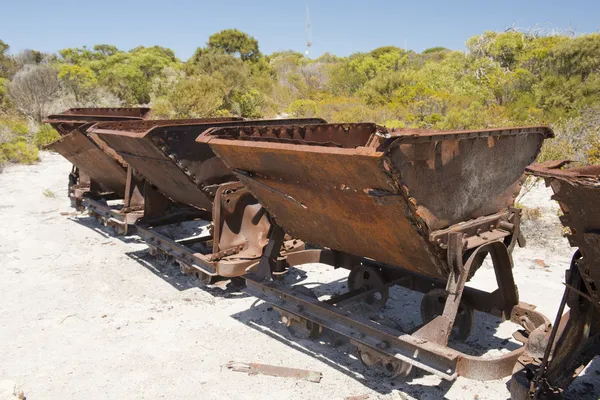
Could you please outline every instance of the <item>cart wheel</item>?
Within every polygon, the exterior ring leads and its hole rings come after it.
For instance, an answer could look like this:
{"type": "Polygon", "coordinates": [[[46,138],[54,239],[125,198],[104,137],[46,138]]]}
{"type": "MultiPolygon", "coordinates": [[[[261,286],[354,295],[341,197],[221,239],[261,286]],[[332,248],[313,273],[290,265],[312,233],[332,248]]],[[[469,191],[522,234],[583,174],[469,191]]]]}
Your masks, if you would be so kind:
{"type": "MultiPolygon", "coordinates": [[[[297,337],[315,339],[319,338],[323,332],[323,328],[321,325],[301,317],[299,317],[277,307],[273,308],[279,312],[281,321],[292,334],[297,337]]],[[[293,290],[306,296],[317,299],[316,293],[304,286],[299,285],[293,287],[293,290]]]]}
{"type": "Polygon", "coordinates": [[[167,253],[159,249],[157,252],[156,257],[157,262],[163,266],[167,265],[168,264],[172,261],[172,257],[167,253]]]}
{"type": "MultiPolygon", "coordinates": [[[[443,289],[434,289],[423,296],[420,308],[421,316],[423,323],[427,323],[431,321],[436,317],[442,315],[447,297],[447,292],[443,289]]],[[[464,341],[469,337],[474,323],[474,309],[465,302],[461,300],[451,334],[451,338],[458,341],[464,341]]]]}
{"type": "Polygon", "coordinates": [[[374,367],[377,363],[377,358],[373,357],[368,351],[360,348],[361,347],[356,347],[356,353],[357,357],[365,367],[370,368],[374,367]]]}
{"type": "Polygon", "coordinates": [[[238,290],[241,290],[245,288],[246,286],[246,282],[244,278],[240,277],[231,277],[230,280],[232,287],[233,287],[238,290]]]}
{"type": "Polygon", "coordinates": [[[411,373],[414,367],[410,364],[399,360],[393,360],[395,361],[390,361],[384,364],[385,373],[390,379],[394,379],[399,377],[404,378],[408,377],[411,373]]]}
{"type": "Polygon", "coordinates": [[[381,288],[381,290],[366,297],[365,301],[376,309],[382,308],[385,304],[389,297],[389,288],[384,286],[385,282],[381,272],[378,268],[365,265],[360,265],[353,268],[348,275],[348,289],[351,291],[361,288],[365,288],[369,290],[377,288],[381,288]]]}
{"type": "Polygon", "coordinates": [[[322,326],[304,318],[300,318],[292,314],[278,308],[274,307],[275,310],[279,312],[281,321],[286,327],[292,335],[301,338],[318,339],[322,334],[323,330],[322,326]]]}
{"type": "Polygon", "coordinates": [[[400,378],[405,378],[409,376],[413,370],[413,366],[410,364],[397,359],[392,360],[390,359],[384,360],[377,355],[369,351],[368,348],[361,346],[356,346],[356,355],[363,365],[368,368],[377,368],[382,371],[385,376],[390,379],[400,378]]]}

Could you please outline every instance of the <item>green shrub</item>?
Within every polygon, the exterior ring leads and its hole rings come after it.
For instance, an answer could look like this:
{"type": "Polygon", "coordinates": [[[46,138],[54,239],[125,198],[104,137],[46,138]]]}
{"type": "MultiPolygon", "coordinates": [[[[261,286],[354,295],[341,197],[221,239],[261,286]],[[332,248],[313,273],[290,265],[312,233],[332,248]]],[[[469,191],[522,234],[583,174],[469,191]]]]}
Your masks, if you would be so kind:
{"type": "Polygon", "coordinates": [[[298,100],[294,100],[289,107],[289,112],[295,117],[314,117],[317,113],[317,104],[315,101],[308,99],[302,99],[298,100]]]}
{"type": "Polygon", "coordinates": [[[252,89],[247,92],[241,95],[238,100],[241,116],[248,118],[258,118],[262,116],[261,114],[262,98],[261,94],[257,89],[252,89]]]}
{"type": "Polygon", "coordinates": [[[573,159],[575,154],[573,147],[568,141],[561,137],[553,139],[545,140],[541,150],[538,156],[536,161],[540,163],[551,160],[558,160],[573,159]]]}
{"type": "Polygon", "coordinates": [[[9,80],[4,78],[0,77],[0,110],[4,109],[8,107],[8,93],[7,88],[9,80]]]}
{"type": "Polygon", "coordinates": [[[152,109],[152,117],[156,119],[166,119],[173,118],[177,115],[172,105],[167,97],[162,96],[155,99],[151,105],[152,109]]]}
{"type": "Polygon", "coordinates": [[[9,162],[30,164],[35,162],[39,159],[38,154],[38,150],[34,143],[31,143],[31,139],[28,125],[26,121],[15,116],[9,115],[3,116],[0,120],[0,167],[9,162]]]}
{"type": "Polygon", "coordinates": [[[439,52],[448,51],[448,49],[444,47],[438,46],[434,47],[432,47],[424,50],[423,49],[422,54],[427,54],[439,52]]]}
{"type": "Polygon", "coordinates": [[[0,131],[11,133],[18,136],[26,136],[29,132],[29,128],[26,121],[16,118],[8,118],[0,120],[0,131]]]}
{"type": "Polygon", "coordinates": [[[381,124],[384,126],[390,129],[399,129],[406,128],[406,124],[404,121],[396,120],[387,120],[381,124]]]}
{"type": "Polygon", "coordinates": [[[35,134],[35,138],[34,140],[35,144],[39,149],[51,143],[60,138],[60,136],[58,132],[48,124],[45,124],[40,127],[38,132],[35,134]]]}
{"type": "Polygon", "coordinates": [[[590,135],[588,146],[589,146],[586,153],[586,160],[587,164],[594,165],[600,165],[600,137],[594,135],[590,135]]]}
{"type": "Polygon", "coordinates": [[[26,164],[33,164],[39,160],[39,156],[37,147],[23,139],[20,138],[14,141],[0,144],[0,160],[4,160],[10,162],[26,164]]]}

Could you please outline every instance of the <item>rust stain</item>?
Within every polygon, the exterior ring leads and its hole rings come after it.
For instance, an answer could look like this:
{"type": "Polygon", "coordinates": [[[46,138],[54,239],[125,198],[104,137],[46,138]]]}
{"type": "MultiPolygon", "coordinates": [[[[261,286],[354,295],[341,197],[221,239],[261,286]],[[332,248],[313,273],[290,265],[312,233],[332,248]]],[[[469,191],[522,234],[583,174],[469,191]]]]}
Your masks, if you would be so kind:
{"type": "Polygon", "coordinates": [[[464,222],[502,212],[513,206],[513,196],[525,169],[537,155],[542,141],[553,134],[548,127],[534,127],[450,132],[403,130],[387,130],[374,124],[321,124],[316,126],[242,127],[228,127],[208,129],[196,140],[209,144],[218,156],[235,171],[245,171],[238,176],[288,233],[305,241],[433,276],[439,276],[447,271],[445,256],[436,244],[429,241],[430,233],[464,222]],[[291,196],[305,207],[291,207],[280,193],[291,196]],[[489,137],[503,137],[492,147],[488,147],[489,137]]]}

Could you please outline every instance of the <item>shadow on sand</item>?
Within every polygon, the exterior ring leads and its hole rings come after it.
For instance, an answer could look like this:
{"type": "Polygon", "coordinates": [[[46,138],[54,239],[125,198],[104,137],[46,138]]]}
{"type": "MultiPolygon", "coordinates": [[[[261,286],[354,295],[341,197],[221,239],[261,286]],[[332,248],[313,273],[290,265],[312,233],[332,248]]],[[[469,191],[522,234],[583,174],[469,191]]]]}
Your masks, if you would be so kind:
{"type": "MultiPolygon", "coordinates": [[[[455,382],[445,381],[434,376],[423,379],[428,373],[414,368],[410,378],[388,379],[379,371],[365,367],[357,357],[355,347],[342,337],[326,330],[318,339],[308,339],[304,332],[294,332],[282,325],[278,312],[270,305],[257,300],[249,309],[236,313],[232,317],[252,328],[298,351],[316,358],[338,371],[359,382],[378,393],[385,394],[398,390],[419,399],[442,399],[455,382]]],[[[450,347],[475,356],[483,355],[491,350],[510,351],[521,346],[498,333],[501,320],[486,314],[477,312],[475,326],[469,339],[463,343],[451,341],[450,347]]],[[[385,319],[387,324],[394,324],[396,328],[406,331],[410,331],[421,323],[419,308],[422,294],[398,287],[393,287],[390,291],[390,297],[384,308],[379,312],[385,319]]],[[[293,285],[300,283],[309,288],[322,300],[329,295],[347,292],[346,278],[342,277],[326,283],[308,281],[307,277],[314,274],[293,267],[283,280],[288,284],[293,285]]],[[[364,312],[361,306],[353,305],[352,312],[364,312]]]]}
{"type": "MultiPolygon", "coordinates": [[[[355,348],[344,338],[326,330],[319,339],[308,339],[301,333],[293,332],[282,324],[278,313],[268,304],[257,300],[246,310],[232,315],[233,318],[258,331],[298,351],[318,359],[334,369],[359,382],[378,393],[385,394],[398,390],[419,399],[442,399],[455,383],[432,376],[422,380],[428,373],[415,369],[409,378],[388,379],[378,370],[365,367],[357,357],[355,348]]],[[[152,257],[147,249],[125,253],[129,257],[177,290],[184,291],[193,288],[199,288],[216,297],[227,298],[246,298],[251,296],[245,293],[237,280],[222,280],[213,285],[205,285],[195,278],[181,273],[179,266],[171,257],[152,257]]],[[[476,311],[476,320],[471,336],[464,343],[451,341],[450,347],[468,354],[477,356],[482,355],[493,349],[508,351],[515,349],[520,346],[508,338],[497,335],[501,319],[476,311]]],[[[379,313],[398,330],[409,332],[421,323],[419,308],[422,294],[399,287],[392,287],[390,291],[390,299],[379,313]]],[[[290,268],[283,281],[289,285],[302,285],[311,289],[322,301],[330,296],[345,293],[347,288],[345,271],[339,271],[338,277],[327,282],[321,282],[310,279],[315,276],[314,271],[331,267],[322,265],[315,268],[315,263],[309,269],[290,268]]],[[[71,219],[89,228],[106,238],[115,236],[111,228],[105,226],[92,217],[78,217],[71,219]]],[[[117,236],[124,243],[141,243],[137,236],[117,236]]],[[[583,382],[573,389],[577,394],[591,384],[583,382]]],[[[360,312],[361,306],[352,311],[360,312]]]]}

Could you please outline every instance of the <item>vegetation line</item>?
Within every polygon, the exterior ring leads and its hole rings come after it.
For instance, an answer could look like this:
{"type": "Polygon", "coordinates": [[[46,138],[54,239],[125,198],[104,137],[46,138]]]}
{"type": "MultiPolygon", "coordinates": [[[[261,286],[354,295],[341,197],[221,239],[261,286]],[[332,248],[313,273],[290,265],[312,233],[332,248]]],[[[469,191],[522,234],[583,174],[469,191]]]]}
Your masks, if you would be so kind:
{"type": "Polygon", "coordinates": [[[37,158],[37,149],[57,138],[56,132],[40,123],[46,115],[72,107],[151,105],[154,118],[186,118],[220,116],[271,117],[286,115],[296,117],[321,117],[331,122],[374,122],[394,128],[469,129],[505,126],[551,124],[558,136],[544,145],[539,160],[568,158],[594,164],[600,163],[600,34],[578,36],[535,32],[485,32],[468,40],[466,52],[451,51],[440,47],[431,48],[419,54],[392,46],[381,47],[369,52],[340,57],[328,53],[312,60],[297,52],[289,51],[264,55],[255,38],[232,28],[215,34],[185,62],[176,58],[172,50],[162,47],[140,47],[127,51],[106,44],[61,50],[55,55],[29,50],[11,56],[8,46],[0,40],[0,166],[7,162],[34,162],[37,158]]]}

